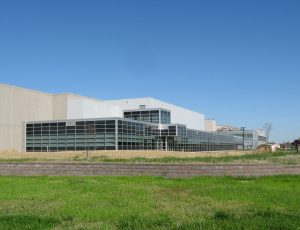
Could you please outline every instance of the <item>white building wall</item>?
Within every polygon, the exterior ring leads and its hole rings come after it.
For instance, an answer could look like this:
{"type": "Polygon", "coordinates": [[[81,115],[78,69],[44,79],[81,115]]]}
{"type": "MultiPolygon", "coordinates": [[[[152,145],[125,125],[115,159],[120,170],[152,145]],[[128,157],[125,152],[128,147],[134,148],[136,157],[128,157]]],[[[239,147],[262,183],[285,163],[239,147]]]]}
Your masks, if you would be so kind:
{"type": "Polygon", "coordinates": [[[105,102],[121,106],[120,107],[120,112],[119,116],[123,117],[123,110],[126,110],[139,109],[139,105],[145,105],[147,109],[154,108],[161,108],[166,109],[171,111],[171,123],[185,124],[188,128],[200,130],[205,130],[205,119],[203,114],[196,112],[171,104],[152,98],[138,98],[136,99],[130,99],[112,100],[108,100],[105,102]]]}
{"type": "Polygon", "coordinates": [[[68,96],[67,105],[67,119],[75,119],[96,118],[118,117],[120,113],[119,111],[119,107],[114,105],[109,104],[101,101],[83,97],[76,95],[69,94],[68,96]]]}

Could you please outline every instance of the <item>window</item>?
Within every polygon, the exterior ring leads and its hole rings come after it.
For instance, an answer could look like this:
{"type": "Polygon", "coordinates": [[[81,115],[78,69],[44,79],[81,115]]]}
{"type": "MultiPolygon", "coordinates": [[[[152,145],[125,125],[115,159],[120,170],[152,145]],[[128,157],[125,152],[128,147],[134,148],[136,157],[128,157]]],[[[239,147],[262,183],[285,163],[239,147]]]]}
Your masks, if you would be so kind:
{"type": "Polygon", "coordinates": [[[169,124],[171,123],[170,112],[165,110],[162,110],[160,111],[161,115],[161,124],[169,124]]]}
{"type": "MultiPolygon", "coordinates": [[[[188,129],[183,125],[170,125],[167,129],[159,130],[158,126],[159,120],[159,116],[161,115],[160,119],[167,123],[170,118],[170,112],[161,110],[147,110],[139,111],[142,119],[150,119],[152,124],[134,120],[130,121],[123,119],[117,119],[118,127],[116,131],[116,120],[94,120],[82,121],[52,122],[30,123],[26,124],[26,151],[54,151],[77,150],[112,150],[116,148],[126,150],[136,150],[140,149],[145,150],[164,149],[180,151],[196,151],[219,150],[226,150],[237,149],[241,143],[242,137],[226,134],[212,133],[196,130],[188,129]],[[66,126],[67,123],[72,125],[66,126]]],[[[248,136],[253,138],[253,133],[247,133],[248,136]]],[[[256,137],[262,139],[262,137],[256,137]]]]}

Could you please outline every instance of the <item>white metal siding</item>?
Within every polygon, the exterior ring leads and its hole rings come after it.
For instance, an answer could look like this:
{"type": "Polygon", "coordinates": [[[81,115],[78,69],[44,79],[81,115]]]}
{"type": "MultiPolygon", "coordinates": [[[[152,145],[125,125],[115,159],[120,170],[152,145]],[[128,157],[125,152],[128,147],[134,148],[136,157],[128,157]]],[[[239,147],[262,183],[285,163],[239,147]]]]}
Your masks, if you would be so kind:
{"type": "Polygon", "coordinates": [[[174,105],[152,98],[140,98],[136,99],[129,99],[115,100],[111,100],[105,101],[120,106],[121,110],[124,110],[139,109],[139,105],[146,105],[146,109],[153,108],[163,108],[171,111],[171,123],[185,124],[188,128],[200,130],[204,130],[205,128],[205,118],[203,114],[196,112],[174,105]]]}

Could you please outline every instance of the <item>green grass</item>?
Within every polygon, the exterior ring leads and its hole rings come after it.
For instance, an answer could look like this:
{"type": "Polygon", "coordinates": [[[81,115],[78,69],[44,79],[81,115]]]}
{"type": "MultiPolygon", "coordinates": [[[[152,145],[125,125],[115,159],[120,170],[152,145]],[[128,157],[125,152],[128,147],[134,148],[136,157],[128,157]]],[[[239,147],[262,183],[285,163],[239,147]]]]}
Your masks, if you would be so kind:
{"type": "Polygon", "coordinates": [[[166,179],[158,177],[0,177],[0,229],[296,229],[300,227],[300,176],[274,176],[273,177],[247,178],[215,177],[198,177],[187,179],[166,179]]]}
{"type": "Polygon", "coordinates": [[[42,160],[35,158],[23,158],[21,159],[0,159],[0,163],[23,163],[34,162],[49,161],[51,160],[42,160]]]}

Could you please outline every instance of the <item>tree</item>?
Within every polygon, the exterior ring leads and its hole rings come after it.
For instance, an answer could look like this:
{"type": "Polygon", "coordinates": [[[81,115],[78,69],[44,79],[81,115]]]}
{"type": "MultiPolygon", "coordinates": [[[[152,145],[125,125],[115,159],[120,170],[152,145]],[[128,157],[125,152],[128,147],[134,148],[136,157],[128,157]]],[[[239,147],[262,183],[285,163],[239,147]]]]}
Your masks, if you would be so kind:
{"type": "Polygon", "coordinates": [[[298,154],[300,143],[300,138],[295,140],[292,142],[292,144],[295,148],[295,149],[298,154]]]}
{"type": "Polygon", "coordinates": [[[266,141],[267,145],[269,143],[269,139],[272,128],[272,123],[270,122],[266,122],[263,127],[264,131],[265,129],[266,141]]]}

